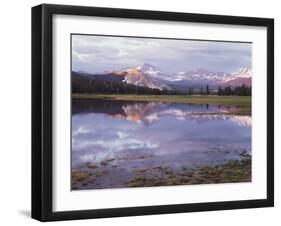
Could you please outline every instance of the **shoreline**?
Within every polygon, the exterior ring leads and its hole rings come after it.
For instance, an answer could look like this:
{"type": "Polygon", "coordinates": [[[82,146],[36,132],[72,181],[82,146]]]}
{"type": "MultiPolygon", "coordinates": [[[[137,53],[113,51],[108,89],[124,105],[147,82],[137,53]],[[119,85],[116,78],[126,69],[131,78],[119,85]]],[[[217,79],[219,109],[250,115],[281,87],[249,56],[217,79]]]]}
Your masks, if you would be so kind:
{"type": "Polygon", "coordinates": [[[250,155],[246,154],[239,160],[229,160],[212,166],[203,164],[192,168],[183,168],[182,170],[178,171],[168,167],[161,166],[152,168],[143,168],[135,170],[132,176],[128,180],[124,180],[122,185],[116,186],[98,186],[90,188],[86,186],[92,183],[95,183],[96,180],[104,175],[110,173],[106,166],[110,166],[111,160],[104,165],[99,166],[92,164],[88,164],[88,166],[83,169],[72,170],[72,190],[102,189],[117,188],[142,187],[168,186],[181,185],[215,184],[222,183],[232,183],[251,182],[252,178],[251,166],[252,162],[250,155]]]}

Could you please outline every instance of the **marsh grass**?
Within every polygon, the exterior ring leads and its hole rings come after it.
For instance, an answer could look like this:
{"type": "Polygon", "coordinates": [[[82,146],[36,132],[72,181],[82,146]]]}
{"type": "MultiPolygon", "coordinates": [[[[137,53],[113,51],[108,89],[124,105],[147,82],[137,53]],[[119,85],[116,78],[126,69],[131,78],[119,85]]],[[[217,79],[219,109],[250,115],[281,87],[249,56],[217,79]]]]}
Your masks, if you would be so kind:
{"type": "Polygon", "coordinates": [[[251,158],[248,157],[241,160],[231,160],[225,163],[220,165],[210,166],[201,166],[191,169],[184,169],[180,172],[179,172],[167,167],[159,167],[158,169],[160,173],[153,174],[152,170],[140,170],[136,171],[133,177],[126,181],[126,185],[129,187],[143,187],[158,186],[181,185],[204,184],[231,183],[240,182],[251,182],[251,158]]]}
{"type": "MultiPolygon", "coordinates": [[[[229,160],[219,164],[210,166],[208,165],[201,165],[191,168],[183,167],[180,169],[175,169],[165,166],[161,166],[132,169],[132,176],[127,180],[123,182],[123,187],[145,187],[160,186],[183,185],[208,184],[226,183],[247,182],[251,182],[251,156],[245,150],[238,155],[242,158],[239,160],[229,160]]],[[[111,165],[109,164],[115,160],[113,159],[106,159],[99,164],[101,165],[87,163],[80,169],[72,170],[72,190],[84,189],[89,185],[94,184],[98,178],[102,178],[106,174],[110,174],[110,170],[114,170],[117,165],[111,165]]],[[[113,179],[110,175],[111,181],[113,179]]],[[[140,156],[141,159],[144,156],[140,156]]]]}
{"type": "Polygon", "coordinates": [[[72,184],[72,189],[75,190],[80,189],[82,185],[83,186],[86,186],[95,182],[98,177],[100,177],[105,174],[109,172],[108,171],[107,169],[94,168],[96,169],[90,171],[74,170],[72,172],[72,176],[71,180],[72,184]]]}

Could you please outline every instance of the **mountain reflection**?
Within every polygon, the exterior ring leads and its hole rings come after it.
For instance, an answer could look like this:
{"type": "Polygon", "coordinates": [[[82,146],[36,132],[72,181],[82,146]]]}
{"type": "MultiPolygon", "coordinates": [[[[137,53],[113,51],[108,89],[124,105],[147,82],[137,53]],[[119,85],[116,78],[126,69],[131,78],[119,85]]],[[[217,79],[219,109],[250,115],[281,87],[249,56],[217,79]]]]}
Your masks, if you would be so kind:
{"type": "Polygon", "coordinates": [[[244,116],[229,114],[231,112],[235,112],[236,108],[230,108],[223,106],[205,105],[176,103],[156,102],[122,101],[114,100],[73,100],[72,107],[72,166],[77,167],[89,162],[98,164],[109,159],[114,159],[119,163],[124,161],[122,167],[131,173],[133,165],[123,159],[141,159],[145,156],[153,156],[153,158],[147,158],[143,164],[143,160],[135,161],[136,164],[168,165],[171,167],[191,166],[195,164],[200,164],[239,158],[239,152],[246,150],[251,153],[251,116],[244,116]]]}
{"type": "Polygon", "coordinates": [[[251,116],[244,116],[229,114],[237,109],[233,107],[218,106],[206,104],[191,104],[175,103],[153,102],[137,102],[131,101],[105,100],[73,100],[72,103],[73,107],[72,110],[73,114],[93,113],[98,114],[104,114],[116,119],[127,120],[135,123],[147,125],[153,124],[162,119],[172,117],[178,120],[184,121],[187,120],[194,120],[198,122],[213,121],[229,120],[241,126],[251,127],[252,123],[251,116]]]}

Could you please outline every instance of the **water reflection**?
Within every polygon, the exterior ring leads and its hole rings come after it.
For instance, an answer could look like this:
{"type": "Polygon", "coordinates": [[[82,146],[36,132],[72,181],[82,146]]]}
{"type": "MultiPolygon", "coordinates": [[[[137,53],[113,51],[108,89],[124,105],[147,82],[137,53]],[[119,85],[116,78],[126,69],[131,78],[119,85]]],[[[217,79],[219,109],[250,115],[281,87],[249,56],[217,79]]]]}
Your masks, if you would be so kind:
{"type": "Polygon", "coordinates": [[[177,169],[181,167],[191,167],[202,163],[212,164],[230,159],[238,159],[240,152],[244,150],[251,151],[251,116],[247,116],[231,115],[227,113],[236,109],[222,106],[188,104],[155,102],[143,102],[100,100],[73,100],[72,107],[72,168],[78,168],[87,163],[94,163],[98,164],[108,159],[113,159],[116,168],[112,173],[111,177],[115,175],[118,178],[125,178],[129,176],[133,169],[144,166],[155,167],[163,165],[177,169]],[[124,171],[117,171],[120,167],[124,171]],[[125,161],[130,160],[136,161],[125,161]]]}
{"type": "Polygon", "coordinates": [[[78,101],[73,101],[73,114],[92,113],[97,113],[106,114],[111,116],[117,119],[125,119],[133,122],[147,124],[151,124],[160,120],[160,118],[170,116],[180,120],[197,119],[198,121],[202,120],[231,120],[245,126],[250,127],[251,125],[251,116],[244,116],[228,115],[227,113],[231,112],[235,112],[236,108],[234,107],[217,106],[206,104],[187,104],[155,102],[140,102],[136,103],[131,101],[115,101],[109,100],[105,101],[97,100],[82,100],[78,101]]]}

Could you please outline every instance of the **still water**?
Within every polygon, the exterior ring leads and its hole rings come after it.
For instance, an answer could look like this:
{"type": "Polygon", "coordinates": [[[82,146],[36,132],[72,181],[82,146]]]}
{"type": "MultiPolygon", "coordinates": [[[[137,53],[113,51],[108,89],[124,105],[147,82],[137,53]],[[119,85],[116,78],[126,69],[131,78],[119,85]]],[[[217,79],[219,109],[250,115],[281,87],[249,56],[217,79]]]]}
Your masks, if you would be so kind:
{"type": "Polygon", "coordinates": [[[83,189],[102,188],[125,187],[124,181],[131,177],[135,169],[167,167],[175,170],[185,168],[195,167],[199,165],[214,165],[232,159],[239,159],[241,152],[246,151],[251,154],[251,116],[244,116],[227,114],[235,109],[222,106],[156,102],[145,102],[102,100],[72,100],[72,170],[87,170],[87,165],[92,164],[95,168],[102,167],[105,171],[91,183],[84,184],[83,189]]]}

